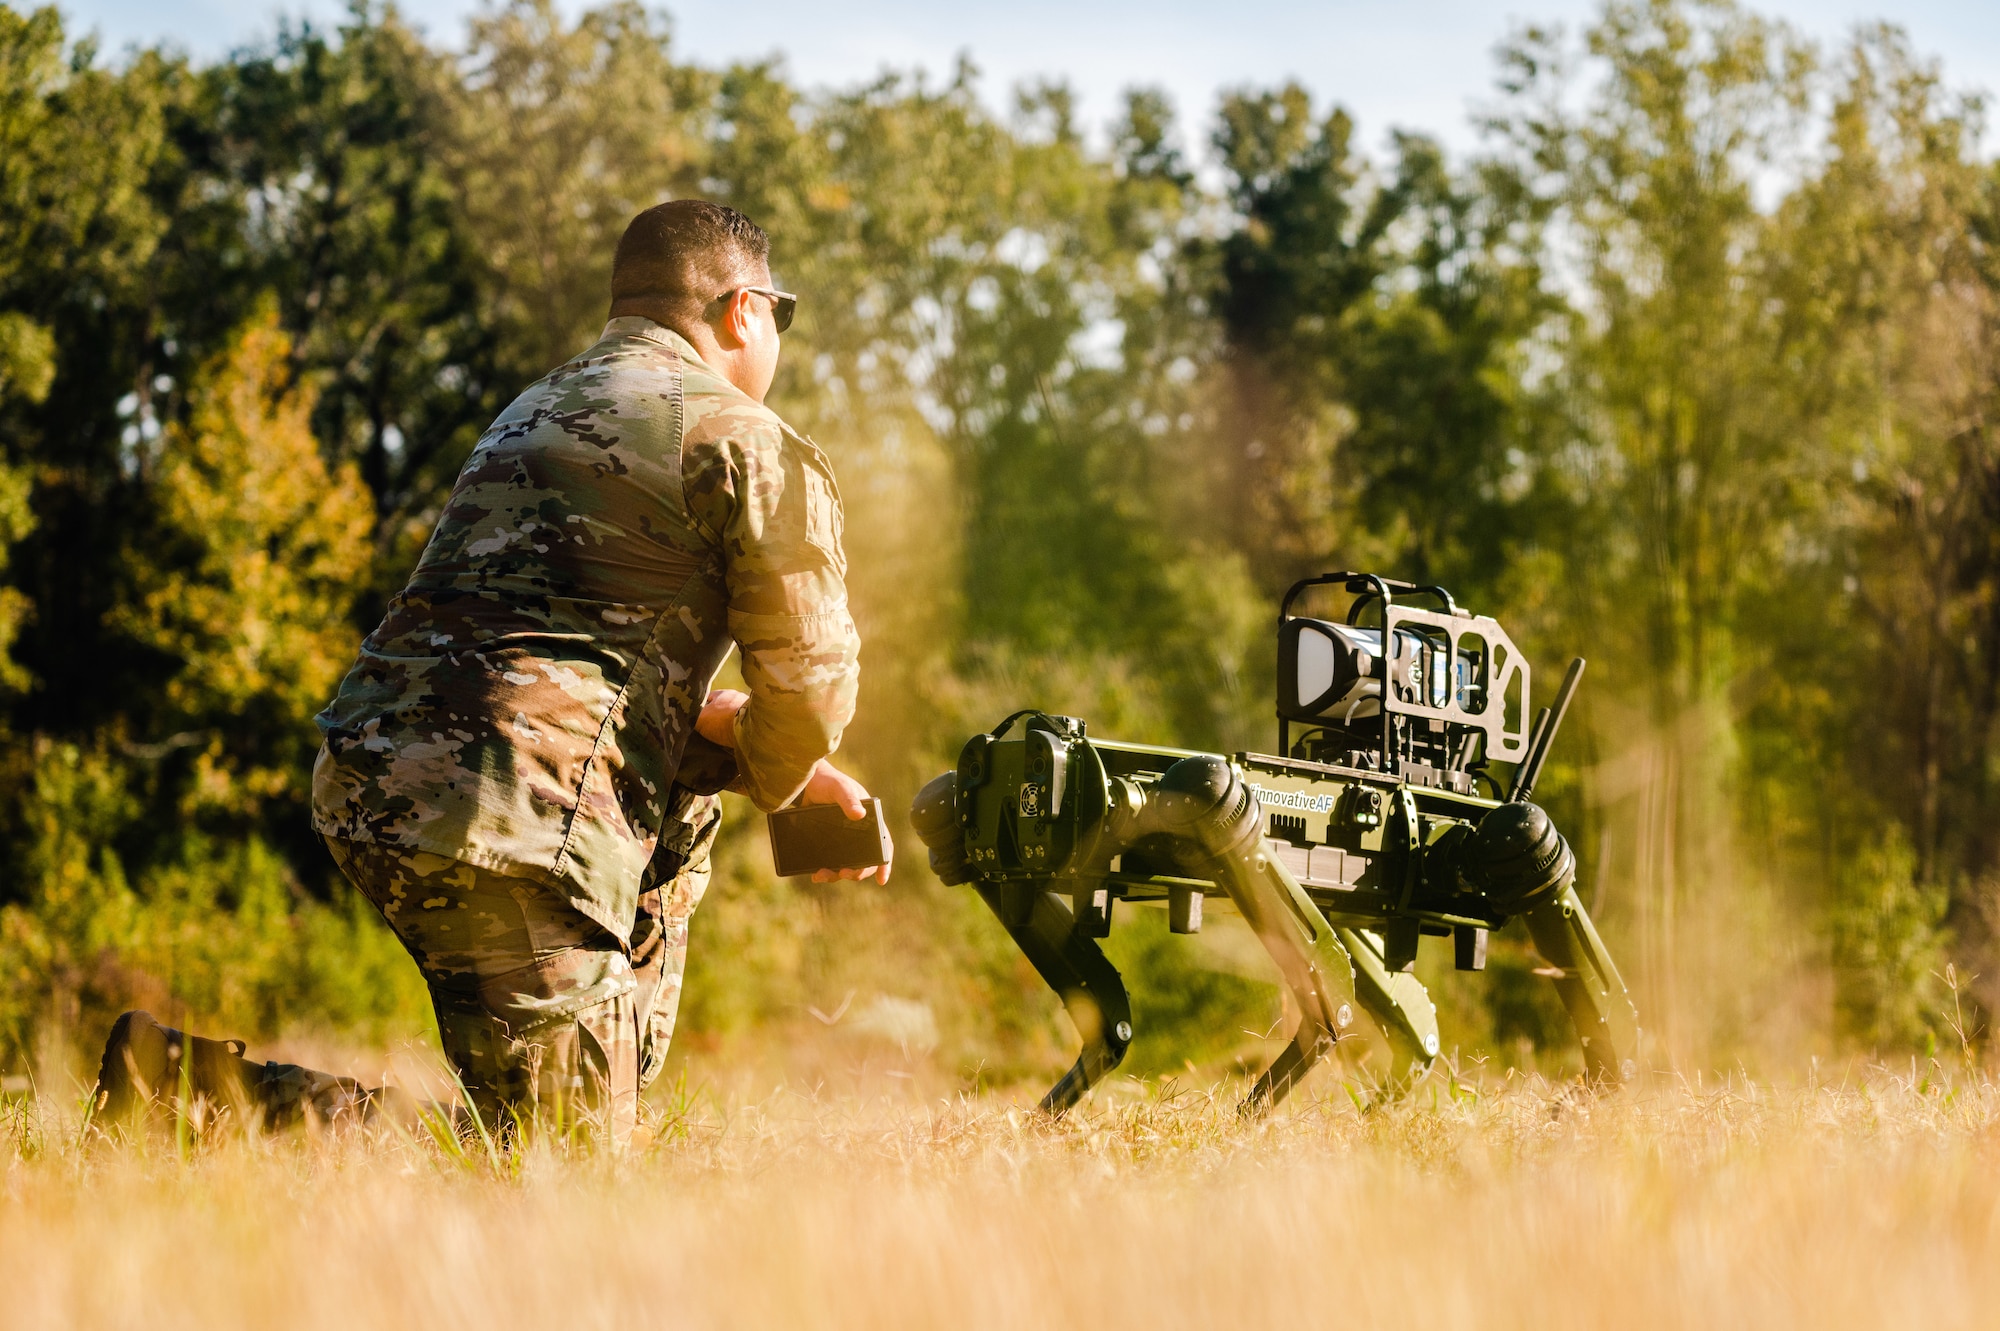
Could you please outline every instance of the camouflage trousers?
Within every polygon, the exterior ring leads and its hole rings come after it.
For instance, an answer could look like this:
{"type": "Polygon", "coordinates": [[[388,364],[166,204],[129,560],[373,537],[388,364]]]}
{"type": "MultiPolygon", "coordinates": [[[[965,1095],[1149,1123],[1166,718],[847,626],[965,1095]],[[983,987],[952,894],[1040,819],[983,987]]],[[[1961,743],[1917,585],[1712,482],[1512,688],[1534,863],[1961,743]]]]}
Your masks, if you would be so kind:
{"type": "Polygon", "coordinates": [[[631,937],[617,938],[548,886],[424,852],[328,837],[327,842],[342,871],[380,913],[414,958],[430,992],[445,1053],[486,1122],[509,1125],[528,1120],[560,1130],[596,1125],[621,1145],[634,1127],[639,1096],[663,1067],[679,1006],[690,919],[710,879],[706,849],[676,875],[643,892],[631,937]]]}

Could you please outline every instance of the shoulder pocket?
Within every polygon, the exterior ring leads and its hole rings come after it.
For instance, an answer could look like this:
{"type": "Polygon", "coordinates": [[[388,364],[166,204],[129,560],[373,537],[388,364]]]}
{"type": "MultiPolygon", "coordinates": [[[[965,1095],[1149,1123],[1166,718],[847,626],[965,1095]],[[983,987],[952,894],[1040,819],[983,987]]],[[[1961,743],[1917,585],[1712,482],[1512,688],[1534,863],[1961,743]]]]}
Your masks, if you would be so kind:
{"type": "Polygon", "coordinates": [[[792,436],[804,459],[803,471],[806,499],[806,539],[845,577],[846,563],[842,543],[844,531],[843,506],[830,463],[822,451],[804,436],[792,436]]]}

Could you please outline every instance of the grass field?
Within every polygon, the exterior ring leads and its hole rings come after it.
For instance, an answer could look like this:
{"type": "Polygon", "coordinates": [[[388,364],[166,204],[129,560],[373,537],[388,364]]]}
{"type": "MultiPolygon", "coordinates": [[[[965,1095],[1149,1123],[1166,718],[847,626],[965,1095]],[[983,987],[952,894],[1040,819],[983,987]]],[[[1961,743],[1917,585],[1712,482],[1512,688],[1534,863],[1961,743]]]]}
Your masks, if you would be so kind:
{"type": "Polygon", "coordinates": [[[1934,1067],[1787,1086],[1665,1079],[1608,1097],[1526,1076],[1424,1088],[1408,1102],[1364,1114],[1327,1073],[1270,1122],[1243,1124],[1233,1114],[1234,1087],[1115,1086],[1058,1125],[1002,1101],[690,1097],[654,1114],[651,1139],[620,1160],[530,1147],[513,1156],[463,1155],[410,1141],[301,1136],[180,1151],[170,1142],[108,1150],[79,1143],[67,1108],[20,1095],[9,1101],[0,1146],[0,1322],[8,1326],[564,1328],[629,1326],[898,1328],[1294,1326],[1536,1328],[1992,1326],[2000,1316],[2000,1089],[1975,1073],[1949,1077],[1934,1067]]]}

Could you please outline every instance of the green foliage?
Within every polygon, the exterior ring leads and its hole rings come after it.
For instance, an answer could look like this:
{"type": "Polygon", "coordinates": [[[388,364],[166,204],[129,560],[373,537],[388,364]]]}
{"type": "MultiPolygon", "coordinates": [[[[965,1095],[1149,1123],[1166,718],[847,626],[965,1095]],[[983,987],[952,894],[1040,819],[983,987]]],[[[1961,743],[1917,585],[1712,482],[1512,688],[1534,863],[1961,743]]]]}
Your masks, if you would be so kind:
{"type": "MultiPolygon", "coordinates": [[[[2000,447],[1988,425],[2000,376],[2000,179],[1976,153],[1977,116],[1890,27],[1865,30],[1832,56],[1722,0],[1612,0],[1579,38],[1526,28],[1503,51],[1485,154],[1460,160],[1409,133],[1372,158],[1350,117],[1293,86],[1236,90],[1192,137],[1214,149],[1208,176],[1161,93],[1136,89],[1101,137],[1077,124],[1066,87],[1027,85],[996,115],[969,68],[807,93],[771,63],[712,70],[677,60],[664,15],[622,2],[570,17],[546,0],[513,0],[478,15],[458,51],[367,5],[206,66],[155,50],[111,62],[66,38],[57,11],[0,8],[0,1038],[0,1062],[138,1000],[257,1034],[310,1023],[381,1035],[422,1025],[422,992],[392,942],[333,872],[302,813],[314,712],[411,564],[468,445],[509,396],[594,335],[615,237],[633,210],[693,192],[738,204],[771,229],[779,281],[806,294],[772,401],[833,454],[845,488],[854,609],[867,643],[861,714],[842,754],[893,808],[998,716],[1027,703],[1086,716],[1097,734],[1231,750],[1268,744],[1269,615],[1288,578],[1356,564],[1444,584],[1513,627],[1548,679],[1572,651],[1592,657],[1590,681],[1545,784],[1667,1052],[1739,1052],[1764,1029],[1898,1048],[1922,1036],[1928,970],[1951,956],[1989,1008],[1999,1003],[2000,447]]],[[[975,902],[904,863],[891,890],[804,893],[771,880],[748,812],[734,807],[710,900],[697,917],[684,1024],[692,1043],[815,1029],[845,1001],[931,1015],[941,1056],[971,1077],[1026,1076],[1063,1061],[1063,1019],[975,902]]],[[[1269,991],[1138,911],[1111,942],[1135,975],[1143,1070],[1225,1060],[1268,1017],[1269,991]]],[[[1459,1042],[1523,1063],[1565,1040],[1524,940],[1499,938],[1487,976],[1428,971],[1459,1042]]]]}
{"type": "Polygon", "coordinates": [[[1553,37],[1527,33],[1504,57],[1518,100],[1503,128],[1516,174],[1532,183],[1555,228],[1577,244],[1581,287],[1556,387],[1574,424],[1566,455],[1553,460],[1577,525],[1563,620],[1600,624],[1591,646],[1600,661],[1644,684],[1618,698],[1648,739],[1631,801],[1608,820],[1633,848],[1631,867],[1649,1023],[1676,1050],[1697,1039],[1694,992],[1755,963],[1733,947],[1723,923],[1741,898],[1762,889],[1732,847],[1736,724],[1725,696],[1755,645],[1738,640],[1744,598],[1776,575],[1804,440],[1795,401],[1786,394],[1776,324],[1783,307],[1769,287],[1772,223],[1752,199],[1752,173],[1772,168],[1787,118],[1807,97],[1806,61],[1780,28],[1726,4],[1688,6],[1616,0],[1584,40],[1597,80],[1578,106],[1566,94],[1565,51],[1553,37]]]}
{"type": "Polygon", "coordinates": [[[180,341],[182,364],[196,363],[228,341],[242,321],[271,302],[290,341],[285,358],[293,377],[316,383],[312,427],[330,461],[355,460],[375,501],[382,557],[370,571],[378,598],[392,593],[429,532],[425,513],[451,479],[485,420],[518,390],[524,366],[509,362],[486,306],[494,297],[482,274],[488,256],[467,213],[468,201],[449,171],[462,107],[451,57],[430,49],[393,14],[356,9],[336,33],[286,26],[272,45],[205,72],[203,95],[175,127],[187,154],[190,176],[170,205],[178,244],[160,276],[177,287],[160,303],[165,335],[180,341]]]}
{"type": "Polygon", "coordinates": [[[243,816],[282,798],[300,810],[317,734],[307,719],[324,702],[351,661],[354,640],[344,614],[370,565],[371,506],[353,463],[330,468],[308,426],[313,394],[287,388],[290,345],[268,310],[251,321],[220,357],[200,371],[190,389],[185,422],[170,426],[150,470],[157,525],[135,557],[130,579],[135,595],[117,621],[134,642],[176,663],[150,712],[177,731],[167,744],[198,747],[179,812],[195,816],[209,809],[243,816]]]}
{"type": "Polygon", "coordinates": [[[94,966],[130,937],[136,903],[121,860],[109,840],[130,819],[133,805],[115,764],[104,755],[44,741],[12,754],[10,782],[19,792],[9,825],[11,900],[0,908],[0,1032],[13,1052],[27,1048],[38,1024],[73,1025],[85,1016],[81,993],[94,966]]]}
{"type": "Polygon", "coordinates": [[[696,190],[706,152],[700,119],[713,93],[713,75],[671,62],[665,17],[626,0],[586,12],[570,27],[549,0],[497,7],[472,19],[465,81],[450,94],[449,178],[488,277],[482,284],[484,326],[500,337],[511,370],[525,382],[591,345],[604,319],[613,249],[631,215],[654,203],[696,190]]]}
{"type": "Polygon", "coordinates": [[[1915,856],[1900,834],[1892,832],[1854,858],[1840,880],[1829,920],[1835,973],[1837,1014],[1843,1029],[1874,1047],[1895,1050],[1921,1049],[1942,1029],[1946,951],[1942,931],[1947,894],[1942,886],[1919,882],[1915,856]]]}
{"type": "Polygon", "coordinates": [[[429,1001],[412,962],[372,910],[349,889],[328,903],[303,898],[286,859],[259,838],[182,838],[176,859],[131,878],[117,845],[139,811],[119,756],[40,741],[15,759],[27,767],[7,823],[15,897],[0,908],[0,1041],[14,1051],[30,1048],[36,1034],[70,1034],[86,1045],[125,1007],[141,1004],[168,1022],[196,1017],[227,1025],[234,1036],[269,1037],[288,1027],[319,1027],[379,1040],[423,1030],[429,1001]]]}

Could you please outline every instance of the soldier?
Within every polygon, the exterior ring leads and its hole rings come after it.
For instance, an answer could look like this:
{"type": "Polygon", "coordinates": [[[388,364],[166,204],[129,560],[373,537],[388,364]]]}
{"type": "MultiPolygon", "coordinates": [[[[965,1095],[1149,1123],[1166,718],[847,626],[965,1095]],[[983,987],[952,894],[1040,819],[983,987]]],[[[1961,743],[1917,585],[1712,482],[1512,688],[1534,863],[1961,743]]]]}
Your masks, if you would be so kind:
{"type": "MultiPolygon", "coordinates": [[[[623,1137],[641,1091],[660,1072],[677,1012],[689,919],[707,885],[721,789],[737,790],[767,812],[793,802],[838,804],[860,819],[866,790],[827,762],[854,710],[859,642],[845,599],[841,499],[825,454],[763,404],[798,297],[772,287],[766,234],[739,211],[686,199],[642,211],[625,230],[613,262],[611,316],[596,344],[525,390],[478,440],[416,569],[317,721],[325,738],[312,779],[314,820],[337,862],[409,949],[429,985],[446,1054],[487,1121],[508,1111],[568,1119],[587,1108],[623,1137]],[[734,644],[749,693],[708,687],[734,644]]],[[[157,1025],[128,1013],[106,1050],[102,1094],[117,1108],[176,1078],[159,1068],[157,1025]]],[[[889,879],[889,864],[840,877],[889,879]]]]}

